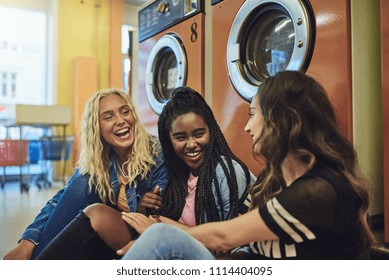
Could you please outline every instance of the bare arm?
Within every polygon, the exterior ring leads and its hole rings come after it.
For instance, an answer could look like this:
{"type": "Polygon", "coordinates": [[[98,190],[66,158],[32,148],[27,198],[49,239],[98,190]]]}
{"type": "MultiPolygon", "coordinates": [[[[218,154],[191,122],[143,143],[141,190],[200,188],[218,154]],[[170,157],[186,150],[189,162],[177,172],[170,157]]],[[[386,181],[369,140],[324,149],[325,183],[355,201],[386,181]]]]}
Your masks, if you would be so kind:
{"type": "Polygon", "coordinates": [[[209,249],[213,251],[227,251],[250,242],[266,240],[273,240],[278,238],[266,225],[259,214],[259,211],[256,209],[245,214],[233,219],[221,222],[216,222],[208,223],[193,227],[187,228],[186,231],[205,245],[209,249]]]}
{"type": "Polygon", "coordinates": [[[185,229],[189,227],[189,226],[186,225],[178,222],[169,218],[162,216],[158,217],[160,218],[161,222],[175,226],[181,229],[185,229]]]}

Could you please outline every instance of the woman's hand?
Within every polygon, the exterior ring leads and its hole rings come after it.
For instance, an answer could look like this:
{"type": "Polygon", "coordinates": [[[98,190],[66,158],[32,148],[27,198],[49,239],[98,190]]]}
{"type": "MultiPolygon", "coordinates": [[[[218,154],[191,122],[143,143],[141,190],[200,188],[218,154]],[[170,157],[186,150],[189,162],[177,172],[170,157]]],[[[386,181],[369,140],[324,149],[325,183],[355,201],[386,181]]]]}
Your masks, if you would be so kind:
{"type": "Polygon", "coordinates": [[[158,222],[153,216],[148,217],[140,213],[134,213],[122,212],[122,216],[123,220],[127,223],[140,234],[141,234],[151,225],[158,222]]]}
{"type": "Polygon", "coordinates": [[[30,241],[26,240],[21,240],[18,245],[6,254],[3,258],[5,260],[30,260],[35,249],[36,245],[30,241]]]}
{"type": "Polygon", "coordinates": [[[149,208],[157,211],[158,210],[159,210],[163,202],[162,198],[159,194],[160,187],[158,186],[156,186],[153,192],[148,192],[144,195],[139,203],[139,207],[142,209],[149,208]]]}
{"type": "Polygon", "coordinates": [[[134,243],[137,240],[131,240],[130,242],[120,249],[116,251],[116,254],[122,256],[127,252],[134,243]]]}

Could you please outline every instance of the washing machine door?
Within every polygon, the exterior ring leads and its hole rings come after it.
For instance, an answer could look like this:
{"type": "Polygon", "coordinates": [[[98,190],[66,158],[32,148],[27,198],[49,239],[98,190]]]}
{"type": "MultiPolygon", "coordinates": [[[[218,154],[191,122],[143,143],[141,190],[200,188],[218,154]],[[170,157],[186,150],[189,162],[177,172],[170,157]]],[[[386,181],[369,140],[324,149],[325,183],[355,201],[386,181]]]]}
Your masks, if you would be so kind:
{"type": "Polygon", "coordinates": [[[237,91],[244,99],[249,100],[255,95],[264,79],[269,76],[273,75],[282,70],[304,70],[308,66],[314,42],[314,25],[312,13],[309,4],[301,0],[286,1],[278,0],[246,0],[236,15],[231,28],[228,40],[227,51],[227,63],[229,75],[231,81],[237,91]]]}
{"type": "Polygon", "coordinates": [[[146,73],[145,86],[148,100],[152,109],[158,114],[160,114],[164,106],[169,99],[174,88],[184,85],[186,83],[187,75],[187,58],[184,46],[180,38],[174,34],[165,34],[155,43],[149,55],[146,67],[146,73]]]}

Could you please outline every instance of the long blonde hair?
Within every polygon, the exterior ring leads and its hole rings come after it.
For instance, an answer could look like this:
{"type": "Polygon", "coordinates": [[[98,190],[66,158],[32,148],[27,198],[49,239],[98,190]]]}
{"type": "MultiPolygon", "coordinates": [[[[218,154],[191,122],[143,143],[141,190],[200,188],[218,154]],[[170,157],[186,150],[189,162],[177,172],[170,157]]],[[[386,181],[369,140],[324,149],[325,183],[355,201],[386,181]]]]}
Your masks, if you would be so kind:
{"type": "Polygon", "coordinates": [[[94,186],[97,190],[102,201],[106,203],[108,198],[111,203],[116,204],[115,196],[110,184],[109,171],[109,154],[112,147],[101,137],[99,123],[99,110],[100,100],[104,97],[113,94],[117,95],[124,99],[132,111],[135,121],[135,138],[132,148],[129,152],[127,161],[128,165],[129,185],[133,182],[138,175],[141,179],[145,179],[151,167],[156,164],[153,158],[158,152],[155,138],[147,132],[140,122],[134,106],[131,100],[126,93],[119,89],[113,88],[99,91],[91,97],[86,105],[82,121],[81,142],[81,151],[79,160],[77,165],[80,169],[81,174],[89,174],[89,189],[91,192],[94,186]]]}

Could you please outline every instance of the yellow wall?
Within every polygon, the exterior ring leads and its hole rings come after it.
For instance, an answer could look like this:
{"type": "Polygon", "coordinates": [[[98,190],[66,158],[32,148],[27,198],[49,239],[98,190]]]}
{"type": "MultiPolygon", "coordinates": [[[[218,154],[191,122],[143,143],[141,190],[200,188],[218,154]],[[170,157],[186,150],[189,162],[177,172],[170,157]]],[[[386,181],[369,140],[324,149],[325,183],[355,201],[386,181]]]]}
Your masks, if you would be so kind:
{"type": "Polygon", "coordinates": [[[108,87],[109,59],[109,0],[93,1],[67,0],[60,0],[58,8],[58,71],[57,102],[61,105],[71,105],[73,101],[73,72],[74,62],[77,57],[95,57],[97,61],[98,73],[98,88],[104,88],[108,87]]]}
{"type": "Polygon", "coordinates": [[[371,182],[371,200],[370,214],[374,215],[383,213],[383,172],[382,127],[381,92],[381,57],[380,34],[380,4],[379,0],[351,0],[352,55],[353,101],[353,123],[354,133],[353,138],[354,146],[357,152],[360,164],[363,172],[371,182]]]}
{"type": "MultiPolygon", "coordinates": [[[[96,5],[94,1],[64,0],[58,0],[58,10],[57,55],[57,89],[56,100],[57,104],[74,106],[74,64],[77,57],[86,57],[95,58],[97,62],[98,74],[98,85],[107,86],[108,70],[107,64],[108,58],[108,41],[102,38],[108,38],[108,0],[100,1],[100,5],[96,5]]],[[[73,154],[72,159],[67,162],[66,171],[67,176],[71,176],[73,161],[73,154]]],[[[73,135],[77,135],[78,131],[74,131],[74,124],[68,128],[67,133],[73,135]]],[[[60,166],[56,167],[54,176],[58,178],[62,170],[60,166]]]]}

